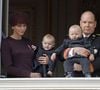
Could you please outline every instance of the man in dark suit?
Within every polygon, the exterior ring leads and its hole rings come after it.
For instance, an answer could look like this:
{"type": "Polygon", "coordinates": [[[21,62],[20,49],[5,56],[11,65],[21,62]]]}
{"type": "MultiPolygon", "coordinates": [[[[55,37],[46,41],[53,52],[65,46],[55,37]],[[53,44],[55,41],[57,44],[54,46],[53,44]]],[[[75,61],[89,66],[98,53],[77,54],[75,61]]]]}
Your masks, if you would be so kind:
{"type": "MultiPolygon", "coordinates": [[[[92,72],[93,76],[97,77],[95,76],[99,77],[100,75],[100,36],[94,34],[97,22],[96,21],[95,14],[94,16],[93,12],[89,11],[85,11],[81,16],[80,21],[80,26],[82,29],[83,33],[83,37],[87,37],[87,38],[91,43],[92,47],[94,47],[94,51],[95,59],[96,60],[92,61],[93,69],[94,67],[94,71],[93,74],[92,72]]],[[[80,71],[81,70],[81,66],[77,64],[75,64],[74,67],[76,71],[80,71]]],[[[87,50],[84,50],[84,54],[85,52],[87,50]]],[[[81,50],[80,48],[79,50],[81,50]]]]}

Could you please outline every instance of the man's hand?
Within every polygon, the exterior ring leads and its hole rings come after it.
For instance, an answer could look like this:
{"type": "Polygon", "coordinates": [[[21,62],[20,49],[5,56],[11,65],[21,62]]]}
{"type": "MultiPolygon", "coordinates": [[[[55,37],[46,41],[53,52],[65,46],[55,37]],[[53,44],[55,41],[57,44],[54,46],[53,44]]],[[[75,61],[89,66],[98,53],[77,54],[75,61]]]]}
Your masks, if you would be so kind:
{"type": "Polygon", "coordinates": [[[74,67],[74,71],[82,71],[82,68],[80,64],[76,64],[75,62],[73,69],[74,67]]]}
{"type": "Polygon", "coordinates": [[[74,47],[76,48],[72,48],[74,49],[74,53],[76,53],[83,56],[88,57],[90,55],[90,51],[88,49],[81,47],[74,47]]]}
{"type": "Polygon", "coordinates": [[[89,59],[90,61],[94,61],[95,59],[94,55],[92,54],[90,54],[89,59]]]}

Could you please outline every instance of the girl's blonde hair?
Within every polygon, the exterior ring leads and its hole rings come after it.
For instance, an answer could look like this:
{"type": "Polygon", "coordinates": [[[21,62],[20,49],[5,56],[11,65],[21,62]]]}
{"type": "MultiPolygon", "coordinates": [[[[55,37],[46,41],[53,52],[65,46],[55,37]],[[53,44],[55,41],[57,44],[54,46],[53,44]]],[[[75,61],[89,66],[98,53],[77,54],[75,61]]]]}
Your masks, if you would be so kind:
{"type": "Polygon", "coordinates": [[[46,34],[46,36],[45,34],[42,41],[46,38],[47,39],[51,39],[54,45],[55,45],[55,37],[54,36],[50,34],[46,34]]]}

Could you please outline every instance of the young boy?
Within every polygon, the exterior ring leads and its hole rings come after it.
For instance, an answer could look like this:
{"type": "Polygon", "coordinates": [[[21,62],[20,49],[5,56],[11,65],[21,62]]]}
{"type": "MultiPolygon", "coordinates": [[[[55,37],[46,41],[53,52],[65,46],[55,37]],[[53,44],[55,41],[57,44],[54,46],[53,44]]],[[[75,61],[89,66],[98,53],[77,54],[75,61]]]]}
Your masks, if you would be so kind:
{"type": "Polygon", "coordinates": [[[40,72],[43,77],[52,76],[53,73],[52,73],[54,69],[55,63],[56,62],[51,61],[50,58],[53,52],[54,52],[55,40],[54,36],[51,35],[51,34],[47,34],[43,37],[42,41],[42,45],[39,47],[37,47],[36,52],[36,59],[34,63],[35,63],[34,66],[35,64],[34,68],[36,72],[37,71],[40,72]],[[45,58],[45,55],[48,55],[49,58],[48,65],[44,65],[39,63],[38,60],[38,59],[40,56],[44,56],[45,58]]]}
{"type": "Polygon", "coordinates": [[[91,53],[93,53],[91,45],[89,41],[87,41],[86,37],[84,40],[82,37],[82,33],[81,28],[77,25],[72,25],[69,29],[69,38],[64,40],[63,44],[54,51],[56,52],[52,54],[51,59],[52,60],[54,61],[55,57],[56,59],[56,54],[60,54],[59,53],[67,48],[68,48],[67,52],[66,53],[66,60],[64,62],[64,67],[65,75],[68,77],[74,77],[73,71],[73,67],[74,63],[80,63],[82,65],[83,73],[85,76],[86,77],[91,77],[89,65],[90,65],[90,61],[93,61],[94,59],[94,55],[91,53]],[[76,47],[83,47],[88,49],[90,50],[86,53],[88,53],[87,55],[83,54],[82,55],[82,51],[79,51],[74,48],[76,47]]]}

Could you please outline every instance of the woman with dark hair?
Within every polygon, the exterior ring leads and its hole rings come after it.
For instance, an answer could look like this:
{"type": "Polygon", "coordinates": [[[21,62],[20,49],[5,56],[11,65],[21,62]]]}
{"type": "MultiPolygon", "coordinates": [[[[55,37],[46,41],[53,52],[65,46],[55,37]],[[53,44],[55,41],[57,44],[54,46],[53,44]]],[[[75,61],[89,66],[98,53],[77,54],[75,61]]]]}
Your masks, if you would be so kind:
{"type": "MultiPolygon", "coordinates": [[[[34,50],[36,49],[32,47],[35,46],[31,44],[33,43],[28,39],[23,37],[24,34],[27,28],[28,22],[28,18],[26,13],[18,12],[13,14],[12,14],[9,20],[10,26],[11,24],[11,28],[13,31],[13,33],[5,39],[3,40],[1,48],[2,56],[2,62],[4,66],[4,68],[7,73],[7,77],[41,77],[40,73],[36,72],[35,73],[33,69],[32,71],[32,64],[33,60],[32,62],[34,55],[34,50]]],[[[48,57],[44,58],[42,58],[42,63],[47,63],[48,57]]]]}

